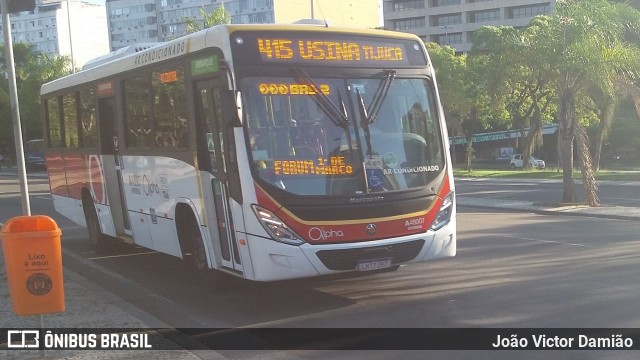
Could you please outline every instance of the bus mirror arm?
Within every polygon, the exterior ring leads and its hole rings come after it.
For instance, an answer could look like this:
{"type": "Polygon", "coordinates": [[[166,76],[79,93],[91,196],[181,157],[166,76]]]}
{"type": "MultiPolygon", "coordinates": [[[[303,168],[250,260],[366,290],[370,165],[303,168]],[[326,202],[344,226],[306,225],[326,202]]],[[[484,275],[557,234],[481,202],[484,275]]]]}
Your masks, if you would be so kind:
{"type": "Polygon", "coordinates": [[[222,108],[225,119],[225,123],[229,126],[234,127],[242,127],[242,123],[238,115],[238,106],[236,103],[235,92],[231,90],[223,91],[222,96],[222,108]]]}
{"type": "Polygon", "coordinates": [[[220,63],[222,70],[223,68],[227,76],[227,84],[229,84],[229,88],[232,92],[234,87],[235,82],[235,78],[230,66],[227,61],[223,59],[224,60],[220,60],[220,63]]]}

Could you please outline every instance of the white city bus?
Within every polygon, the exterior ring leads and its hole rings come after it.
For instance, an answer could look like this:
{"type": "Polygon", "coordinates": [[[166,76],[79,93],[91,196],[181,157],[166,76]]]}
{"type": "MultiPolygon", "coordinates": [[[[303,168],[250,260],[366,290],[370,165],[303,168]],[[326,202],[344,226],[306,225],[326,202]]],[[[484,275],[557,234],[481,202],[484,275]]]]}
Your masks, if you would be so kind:
{"type": "Polygon", "coordinates": [[[41,91],[45,126],[46,166],[56,211],[88,229],[91,241],[100,249],[107,238],[115,238],[187,260],[204,274],[226,273],[251,280],[266,281],[317,276],[342,272],[393,269],[402,264],[455,256],[456,248],[454,185],[446,129],[433,70],[422,41],[414,35],[386,31],[343,29],[305,25],[220,25],[165,43],[123,49],[95,61],[82,71],[45,84],[41,91]]]}

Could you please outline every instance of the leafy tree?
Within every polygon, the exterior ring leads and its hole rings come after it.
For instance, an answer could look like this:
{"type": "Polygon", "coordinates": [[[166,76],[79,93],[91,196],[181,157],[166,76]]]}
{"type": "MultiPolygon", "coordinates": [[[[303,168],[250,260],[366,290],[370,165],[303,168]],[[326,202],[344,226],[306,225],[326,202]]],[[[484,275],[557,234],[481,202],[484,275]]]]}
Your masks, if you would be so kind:
{"type": "Polygon", "coordinates": [[[194,17],[188,18],[183,18],[182,21],[184,23],[185,31],[187,34],[196,32],[216,25],[227,24],[231,24],[231,17],[230,13],[226,11],[224,5],[221,5],[212,12],[208,14],[204,7],[202,7],[198,10],[203,20],[198,20],[194,17]]]}
{"type": "MultiPolygon", "coordinates": [[[[71,62],[69,57],[49,57],[35,50],[35,46],[30,44],[16,43],[14,47],[14,58],[18,101],[23,134],[24,139],[43,138],[43,127],[41,116],[40,89],[43,84],[71,73],[71,62]]],[[[13,138],[13,123],[9,92],[8,81],[0,81],[0,128],[9,130],[0,132],[0,151],[9,153],[13,157],[15,149],[13,138]]],[[[6,66],[4,46],[0,46],[0,62],[2,66],[1,74],[6,74],[6,66]]]]}
{"type": "Polygon", "coordinates": [[[484,71],[478,73],[484,84],[483,89],[491,95],[495,103],[503,104],[511,121],[511,126],[520,129],[522,140],[519,146],[524,155],[524,163],[528,163],[531,152],[542,145],[542,129],[543,121],[551,119],[553,88],[545,75],[544,66],[540,66],[540,60],[531,45],[531,38],[536,35],[536,27],[527,27],[523,29],[517,29],[505,26],[485,26],[476,31],[474,35],[474,45],[470,55],[475,59],[481,59],[492,66],[486,66],[484,71]],[[525,135],[525,128],[529,128],[529,132],[525,135]]]}
{"type": "Polygon", "coordinates": [[[479,62],[473,63],[468,62],[467,54],[456,55],[455,50],[449,46],[442,47],[436,43],[425,43],[426,47],[430,55],[436,74],[442,104],[448,129],[455,135],[464,135],[467,141],[466,154],[467,169],[471,171],[471,161],[473,153],[473,147],[472,138],[473,134],[480,132],[491,127],[493,119],[501,119],[501,116],[494,116],[500,111],[500,107],[492,106],[490,100],[478,86],[479,81],[473,77],[479,73],[483,72],[488,64],[479,62]]]}
{"type": "Polygon", "coordinates": [[[592,110],[597,116],[599,120],[595,136],[594,155],[594,169],[599,171],[601,159],[603,144],[606,140],[612,127],[616,110],[624,99],[630,99],[635,105],[636,112],[640,115],[640,88],[628,79],[620,77],[615,82],[614,88],[609,90],[593,87],[588,90],[588,95],[593,103],[592,110]]]}

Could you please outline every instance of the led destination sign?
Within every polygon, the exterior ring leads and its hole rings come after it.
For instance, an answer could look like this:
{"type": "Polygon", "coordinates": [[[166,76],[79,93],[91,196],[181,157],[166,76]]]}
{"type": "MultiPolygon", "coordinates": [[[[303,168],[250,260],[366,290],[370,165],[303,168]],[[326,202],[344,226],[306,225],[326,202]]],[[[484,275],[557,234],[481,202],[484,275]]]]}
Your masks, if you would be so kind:
{"type": "Polygon", "coordinates": [[[402,64],[405,60],[404,49],[391,43],[383,45],[374,45],[349,41],[341,42],[330,41],[302,40],[295,41],[290,39],[279,39],[257,38],[259,52],[263,55],[263,60],[273,59],[280,60],[291,60],[296,58],[302,61],[307,61],[311,60],[320,61],[332,61],[357,62],[361,61],[382,62],[396,62],[402,64]]]}
{"type": "Polygon", "coordinates": [[[377,66],[393,67],[417,65],[422,66],[426,64],[426,59],[417,41],[376,37],[357,36],[346,34],[312,32],[308,33],[290,32],[246,33],[242,32],[234,36],[236,40],[233,44],[234,58],[236,62],[245,63],[309,63],[326,65],[377,66]]]}

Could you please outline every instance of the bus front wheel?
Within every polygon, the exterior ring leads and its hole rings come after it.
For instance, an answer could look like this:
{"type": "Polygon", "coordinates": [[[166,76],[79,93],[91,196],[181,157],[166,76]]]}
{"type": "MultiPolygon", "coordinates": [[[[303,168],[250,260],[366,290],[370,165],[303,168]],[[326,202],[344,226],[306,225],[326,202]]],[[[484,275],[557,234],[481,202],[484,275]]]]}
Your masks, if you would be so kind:
{"type": "Polygon", "coordinates": [[[222,281],[221,277],[222,275],[219,271],[209,268],[207,260],[206,250],[200,232],[196,230],[194,235],[192,237],[190,251],[187,255],[187,259],[190,265],[197,274],[197,277],[209,286],[215,289],[218,289],[222,287],[222,281]]]}

